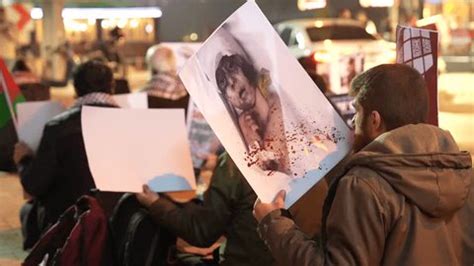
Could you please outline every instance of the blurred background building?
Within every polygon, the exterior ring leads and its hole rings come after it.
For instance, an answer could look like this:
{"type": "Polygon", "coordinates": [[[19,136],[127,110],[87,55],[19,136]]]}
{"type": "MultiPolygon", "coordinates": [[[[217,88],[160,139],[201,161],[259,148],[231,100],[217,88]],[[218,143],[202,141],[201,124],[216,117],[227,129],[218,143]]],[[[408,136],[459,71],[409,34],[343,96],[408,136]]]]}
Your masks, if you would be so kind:
{"type": "MultiPolygon", "coordinates": [[[[57,65],[61,57],[72,55],[82,58],[93,56],[95,52],[100,51],[101,45],[115,38],[121,39],[113,45],[119,45],[122,57],[128,62],[140,68],[143,64],[143,56],[147,48],[153,44],[162,41],[203,41],[229,15],[245,1],[241,0],[139,0],[135,1],[119,0],[30,0],[1,0],[2,5],[6,7],[9,19],[17,23],[19,30],[19,40],[17,50],[19,54],[45,55],[51,62],[38,64],[38,68],[57,65]],[[116,28],[120,29],[120,36],[112,36],[111,31],[116,28]],[[31,18],[24,18],[26,13],[31,14],[31,18]]],[[[474,1],[470,0],[340,0],[336,1],[326,0],[256,0],[271,22],[275,23],[290,19],[314,17],[337,17],[343,9],[348,9],[354,19],[359,18],[360,11],[364,12],[367,19],[373,22],[379,35],[393,41],[396,24],[416,25],[417,20],[424,19],[429,23],[435,22],[441,33],[442,55],[463,56],[472,55],[472,41],[474,34],[474,1]]],[[[55,73],[54,68],[45,71],[55,73]]],[[[472,63],[468,57],[457,61],[467,60],[472,63]]]]}

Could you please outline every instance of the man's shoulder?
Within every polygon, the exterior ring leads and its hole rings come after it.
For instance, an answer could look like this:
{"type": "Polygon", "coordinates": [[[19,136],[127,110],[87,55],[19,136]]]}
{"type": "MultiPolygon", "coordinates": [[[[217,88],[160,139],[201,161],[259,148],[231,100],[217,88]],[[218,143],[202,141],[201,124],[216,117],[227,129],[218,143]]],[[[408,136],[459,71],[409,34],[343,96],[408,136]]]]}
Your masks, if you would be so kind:
{"type": "Polygon", "coordinates": [[[63,125],[76,118],[79,118],[81,113],[81,108],[79,107],[73,107],[61,113],[54,117],[46,124],[46,128],[54,128],[63,125]]]}
{"type": "Polygon", "coordinates": [[[356,166],[350,169],[349,169],[347,173],[343,176],[339,182],[339,185],[351,190],[360,192],[363,191],[366,193],[370,193],[379,198],[385,198],[391,196],[395,196],[396,192],[395,192],[390,184],[378,173],[374,170],[367,167],[356,166]]]}

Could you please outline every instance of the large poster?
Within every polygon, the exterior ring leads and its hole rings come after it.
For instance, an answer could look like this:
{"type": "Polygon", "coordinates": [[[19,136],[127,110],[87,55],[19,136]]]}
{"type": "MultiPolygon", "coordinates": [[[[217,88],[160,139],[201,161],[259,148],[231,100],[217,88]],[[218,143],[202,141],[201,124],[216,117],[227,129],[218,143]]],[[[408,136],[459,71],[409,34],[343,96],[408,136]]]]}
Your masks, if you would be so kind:
{"type": "Polygon", "coordinates": [[[437,80],[438,70],[437,66],[438,48],[438,32],[426,29],[414,28],[401,26],[397,26],[397,60],[396,58],[397,63],[406,64],[411,66],[417,70],[424,77],[428,91],[429,99],[429,107],[428,123],[438,126],[438,95],[437,80]]]}
{"type": "Polygon", "coordinates": [[[283,189],[287,190],[286,207],[290,206],[317,182],[348,153],[351,147],[351,134],[347,125],[289,51],[258,7],[253,1],[248,1],[223,23],[202,46],[181,71],[180,76],[188,91],[219,139],[259,197],[264,201],[271,201],[279,190],[283,189]]]}

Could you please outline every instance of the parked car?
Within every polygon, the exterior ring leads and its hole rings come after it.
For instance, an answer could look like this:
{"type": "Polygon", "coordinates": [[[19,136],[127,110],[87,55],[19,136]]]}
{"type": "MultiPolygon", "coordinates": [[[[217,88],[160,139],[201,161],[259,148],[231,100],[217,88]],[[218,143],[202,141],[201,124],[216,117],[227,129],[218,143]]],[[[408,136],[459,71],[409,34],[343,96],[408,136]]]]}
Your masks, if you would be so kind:
{"type": "Polygon", "coordinates": [[[386,41],[378,36],[372,35],[367,32],[361,23],[355,20],[335,18],[326,18],[322,19],[302,19],[286,21],[273,25],[294,56],[303,64],[307,71],[314,72],[324,80],[330,93],[337,94],[343,94],[348,92],[348,87],[351,79],[357,74],[367,69],[380,64],[387,63],[394,63],[396,58],[395,43],[386,41]]]}

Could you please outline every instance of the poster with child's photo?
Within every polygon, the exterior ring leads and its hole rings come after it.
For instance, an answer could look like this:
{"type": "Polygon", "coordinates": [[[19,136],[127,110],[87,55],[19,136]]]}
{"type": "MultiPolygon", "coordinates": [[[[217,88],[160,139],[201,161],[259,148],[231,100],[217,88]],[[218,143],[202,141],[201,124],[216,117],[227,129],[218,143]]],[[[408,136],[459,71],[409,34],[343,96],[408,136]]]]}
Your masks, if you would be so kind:
{"type": "Polygon", "coordinates": [[[255,2],[248,1],[229,17],[208,39],[199,50],[186,64],[180,73],[181,79],[196,104],[223,145],[258,196],[264,201],[270,202],[279,190],[285,189],[287,193],[285,205],[289,207],[318,181],[350,151],[352,135],[347,125],[288,50],[255,2]]]}

